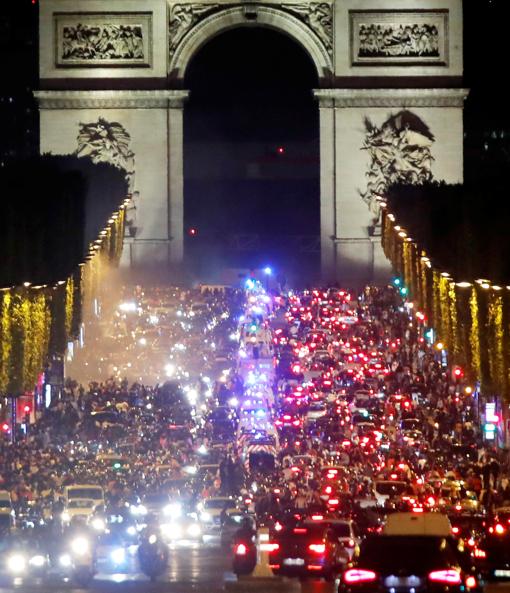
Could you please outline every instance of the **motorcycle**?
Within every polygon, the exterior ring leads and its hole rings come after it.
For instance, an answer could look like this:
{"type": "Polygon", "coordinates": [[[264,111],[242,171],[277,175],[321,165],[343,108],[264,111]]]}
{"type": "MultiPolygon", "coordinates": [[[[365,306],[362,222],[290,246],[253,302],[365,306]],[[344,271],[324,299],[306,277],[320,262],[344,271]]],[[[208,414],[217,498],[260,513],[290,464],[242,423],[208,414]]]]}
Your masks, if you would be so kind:
{"type": "Polygon", "coordinates": [[[151,532],[144,535],[142,540],[138,548],[138,559],[141,571],[153,582],[166,571],[168,563],[168,548],[159,534],[151,532]]]}
{"type": "Polygon", "coordinates": [[[257,561],[257,548],[253,538],[243,537],[244,538],[237,539],[233,546],[233,550],[234,554],[233,559],[233,572],[237,575],[248,575],[252,573],[255,568],[257,561]]]}
{"type": "Polygon", "coordinates": [[[64,572],[67,575],[81,587],[87,587],[92,580],[96,572],[96,562],[94,546],[92,538],[85,535],[79,535],[77,534],[66,543],[66,547],[64,552],[59,555],[58,562],[60,567],[64,572]]]}

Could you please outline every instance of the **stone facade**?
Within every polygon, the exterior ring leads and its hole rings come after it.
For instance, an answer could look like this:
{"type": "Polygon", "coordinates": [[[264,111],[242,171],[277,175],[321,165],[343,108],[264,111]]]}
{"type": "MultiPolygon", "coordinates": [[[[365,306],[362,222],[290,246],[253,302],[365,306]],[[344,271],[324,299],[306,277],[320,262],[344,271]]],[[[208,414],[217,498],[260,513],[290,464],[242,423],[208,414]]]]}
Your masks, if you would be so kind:
{"type": "Polygon", "coordinates": [[[306,50],[316,67],[319,83],[315,93],[320,114],[321,199],[321,242],[323,277],[351,284],[384,279],[389,271],[377,235],[377,214],[372,197],[381,186],[381,174],[428,175],[451,182],[462,181],[463,166],[462,104],[467,93],[462,87],[462,0],[369,0],[297,1],[293,0],[240,2],[225,1],[111,0],[40,0],[40,70],[41,152],[94,154],[97,159],[114,158],[126,171],[132,188],[132,239],[127,242],[127,258],[132,265],[162,265],[183,260],[183,112],[188,91],[182,90],[186,69],[196,52],[216,35],[236,27],[268,27],[291,37],[306,50]],[[393,133],[401,152],[388,154],[387,133],[393,133]],[[400,121],[392,132],[389,125],[400,121]]]}

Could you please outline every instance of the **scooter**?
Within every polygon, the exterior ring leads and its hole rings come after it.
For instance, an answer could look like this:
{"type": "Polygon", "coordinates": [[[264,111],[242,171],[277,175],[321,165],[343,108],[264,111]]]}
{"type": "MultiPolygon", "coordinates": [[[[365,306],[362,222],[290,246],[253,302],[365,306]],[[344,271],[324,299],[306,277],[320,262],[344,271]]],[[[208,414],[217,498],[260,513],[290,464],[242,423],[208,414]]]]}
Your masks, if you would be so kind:
{"type": "Polygon", "coordinates": [[[257,561],[257,551],[255,543],[252,540],[244,539],[236,542],[233,547],[234,556],[233,557],[233,572],[237,575],[247,575],[252,573],[255,568],[257,561]]]}
{"type": "Polygon", "coordinates": [[[138,559],[141,571],[153,582],[164,573],[167,567],[169,554],[167,545],[163,542],[161,536],[155,533],[151,533],[144,536],[138,548],[138,559]]]}

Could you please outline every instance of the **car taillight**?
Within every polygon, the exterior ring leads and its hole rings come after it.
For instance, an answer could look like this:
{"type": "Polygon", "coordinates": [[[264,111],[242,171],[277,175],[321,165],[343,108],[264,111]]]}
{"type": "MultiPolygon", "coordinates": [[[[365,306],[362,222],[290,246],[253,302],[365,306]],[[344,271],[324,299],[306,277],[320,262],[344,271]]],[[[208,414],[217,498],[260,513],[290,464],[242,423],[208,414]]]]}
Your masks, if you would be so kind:
{"type": "Polygon", "coordinates": [[[309,550],[317,554],[324,554],[326,549],[326,548],[325,544],[321,543],[322,544],[311,544],[308,546],[309,550]]]}
{"type": "Polygon", "coordinates": [[[312,520],[315,521],[322,521],[324,517],[322,516],[324,515],[312,515],[312,520]]]}
{"type": "Polygon", "coordinates": [[[339,500],[337,499],[329,499],[328,501],[328,505],[333,506],[337,506],[339,504],[339,500]]]}
{"type": "Polygon", "coordinates": [[[237,545],[235,549],[235,554],[238,555],[242,556],[246,555],[247,551],[247,548],[245,544],[241,543],[237,545]]]}
{"type": "Polygon", "coordinates": [[[269,552],[273,552],[277,551],[280,547],[278,543],[265,542],[261,542],[263,543],[260,543],[260,550],[262,551],[269,552]]]}
{"type": "Polygon", "coordinates": [[[299,420],[295,420],[292,422],[293,426],[298,426],[300,425],[300,421],[299,420]]]}
{"type": "Polygon", "coordinates": [[[364,582],[368,582],[376,580],[376,573],[370,570],[358,569],[350,569],[345,572],[343,576],[344,582],[350,584],[364,582]]]}
{"type": "Polygon", "coordinates": [[[354,548],[355,547],[355,543],[354,540],[350,539],[344,543],[344,547],[350,548],[354,548]]]}
{"type": "Polygon", "coordinates": [[[442,570],[433,571],[429,573],[428,577],[430,581],[435,582],[454,585],[461,584],[462,580],[459,572],[453,569],[448,569],[442,570]]]}
{"type": "Polygon", "coordinates": [[[477,582],[475,577],[473,576],[469,576],[468,578],[467,576],[465,583],[467,588],[476,588],[477,586],[477,582]]]}

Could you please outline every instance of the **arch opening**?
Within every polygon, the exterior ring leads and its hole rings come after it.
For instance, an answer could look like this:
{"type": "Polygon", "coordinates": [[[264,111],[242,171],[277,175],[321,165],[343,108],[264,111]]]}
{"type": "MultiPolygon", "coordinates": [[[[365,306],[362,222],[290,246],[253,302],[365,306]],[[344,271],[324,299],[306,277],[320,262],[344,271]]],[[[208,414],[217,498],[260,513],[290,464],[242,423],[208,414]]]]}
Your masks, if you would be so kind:
{"type": "Polygon", "coordinates": [[[302,274],[309,278],[319,270],[320,195],[318,107],[311,92],[317,86],[317,73],[313,62],[301,46],[282,33],[259,27],[233,29],[215,36],[195,54],[186,72],[185,85],[191,94],[184,110],[184,208],[185,254],[187,266],[202,278],[209,273],[213,279],[224,269],[256,268],[271,265],[293,277],[302,274]]]}

